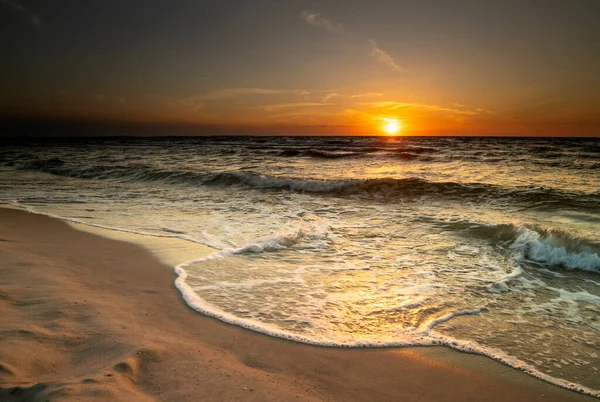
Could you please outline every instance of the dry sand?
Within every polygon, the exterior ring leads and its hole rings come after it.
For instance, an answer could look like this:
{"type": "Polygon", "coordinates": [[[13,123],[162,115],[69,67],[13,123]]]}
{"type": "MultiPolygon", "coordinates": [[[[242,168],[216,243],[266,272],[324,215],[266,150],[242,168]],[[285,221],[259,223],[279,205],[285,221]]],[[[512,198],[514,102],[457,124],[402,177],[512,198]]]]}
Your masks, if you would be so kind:
{"type": "Polygon", "coordinates": [[[194,312],[185,305],[173,285],[174,272],[142,247],[75,230],[62,221],[8,209],[0,209],[0,401],[104,401],[108,400],[223,401],[235,400],[278,401],[308,400],[373,401],[579,401],[596,399],[558,388],[481,356],[459,353],[446,348],[366,349],[340,349],[309,346],[269,337],[225,324],[194,312]]]}

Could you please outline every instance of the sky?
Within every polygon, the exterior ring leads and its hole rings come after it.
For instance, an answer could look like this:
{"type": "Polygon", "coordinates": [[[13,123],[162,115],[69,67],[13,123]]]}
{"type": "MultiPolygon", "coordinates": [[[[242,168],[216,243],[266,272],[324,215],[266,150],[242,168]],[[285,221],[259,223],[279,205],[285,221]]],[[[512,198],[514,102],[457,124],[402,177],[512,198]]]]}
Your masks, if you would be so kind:
{"type": "Polygon", "coordinates": [[[0,0],[0,121],[3,133],[69,129],[83,136],[105,132],[162,134],[381,135],[384,123],[397,119],[404,135],[487,135],[600,136],[600,0],[591,0],[227,0],[0,0]]]}

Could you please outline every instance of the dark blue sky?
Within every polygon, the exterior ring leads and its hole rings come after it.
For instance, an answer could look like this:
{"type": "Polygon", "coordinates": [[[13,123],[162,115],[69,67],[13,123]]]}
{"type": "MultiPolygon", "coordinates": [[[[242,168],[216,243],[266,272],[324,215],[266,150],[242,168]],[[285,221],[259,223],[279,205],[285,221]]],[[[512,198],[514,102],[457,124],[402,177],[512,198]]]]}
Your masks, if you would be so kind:
{"type": "Polygon", "coordinates": [[[313,134],[378,134],[382,119],[400,119],[406,133],[594,135],[600,127],[600,0],[523,0],[426,0],[236,1],[216,0],[162,1],[0,0],[0,44],[2,55],[0,105],[3,115],[52,116],[131,122],[180,124],[231,128],[313,134]]]}

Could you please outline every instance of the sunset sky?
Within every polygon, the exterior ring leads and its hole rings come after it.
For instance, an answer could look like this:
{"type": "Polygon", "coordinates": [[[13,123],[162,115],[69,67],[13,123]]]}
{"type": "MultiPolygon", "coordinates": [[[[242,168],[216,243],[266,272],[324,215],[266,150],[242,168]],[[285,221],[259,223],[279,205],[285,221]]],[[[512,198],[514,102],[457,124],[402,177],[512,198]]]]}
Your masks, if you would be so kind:
{"type": "Polygon", "coordinates": [[[405,135],[549,135],[600,136],[600,0],[413,0],[332,0],[328,1],[244,0],[131,1],[97,0],[0,0],[1,63],[0,112],[8,128],[29,121],[55,121],[133,127],[163,127],[168,135],[184,129],[185,133],[217,134],[383,135],[382,127],[390,119],[398,119],[405,135]]]}

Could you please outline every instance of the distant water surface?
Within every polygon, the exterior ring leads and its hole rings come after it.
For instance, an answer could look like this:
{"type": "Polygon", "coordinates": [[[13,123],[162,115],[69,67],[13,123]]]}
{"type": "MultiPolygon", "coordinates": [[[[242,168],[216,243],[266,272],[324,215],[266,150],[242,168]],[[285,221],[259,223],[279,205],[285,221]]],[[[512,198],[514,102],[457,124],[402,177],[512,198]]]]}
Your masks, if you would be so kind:
{"type": "Polygon", "coordinates": [[[600,140],[590,139],[278,137],[208,137],[194,138],[39,140],[4,142],[0,150],[0,202],[89,224],[158,236],[178,237],[214,247],[215,254],[178,266],[178,286],[188,303],[199,311],[254,330],[307,343],[336,346],[388,346],[441,344],[486,355],[563,386],[597,395],[600,384],[600,140]]]}

